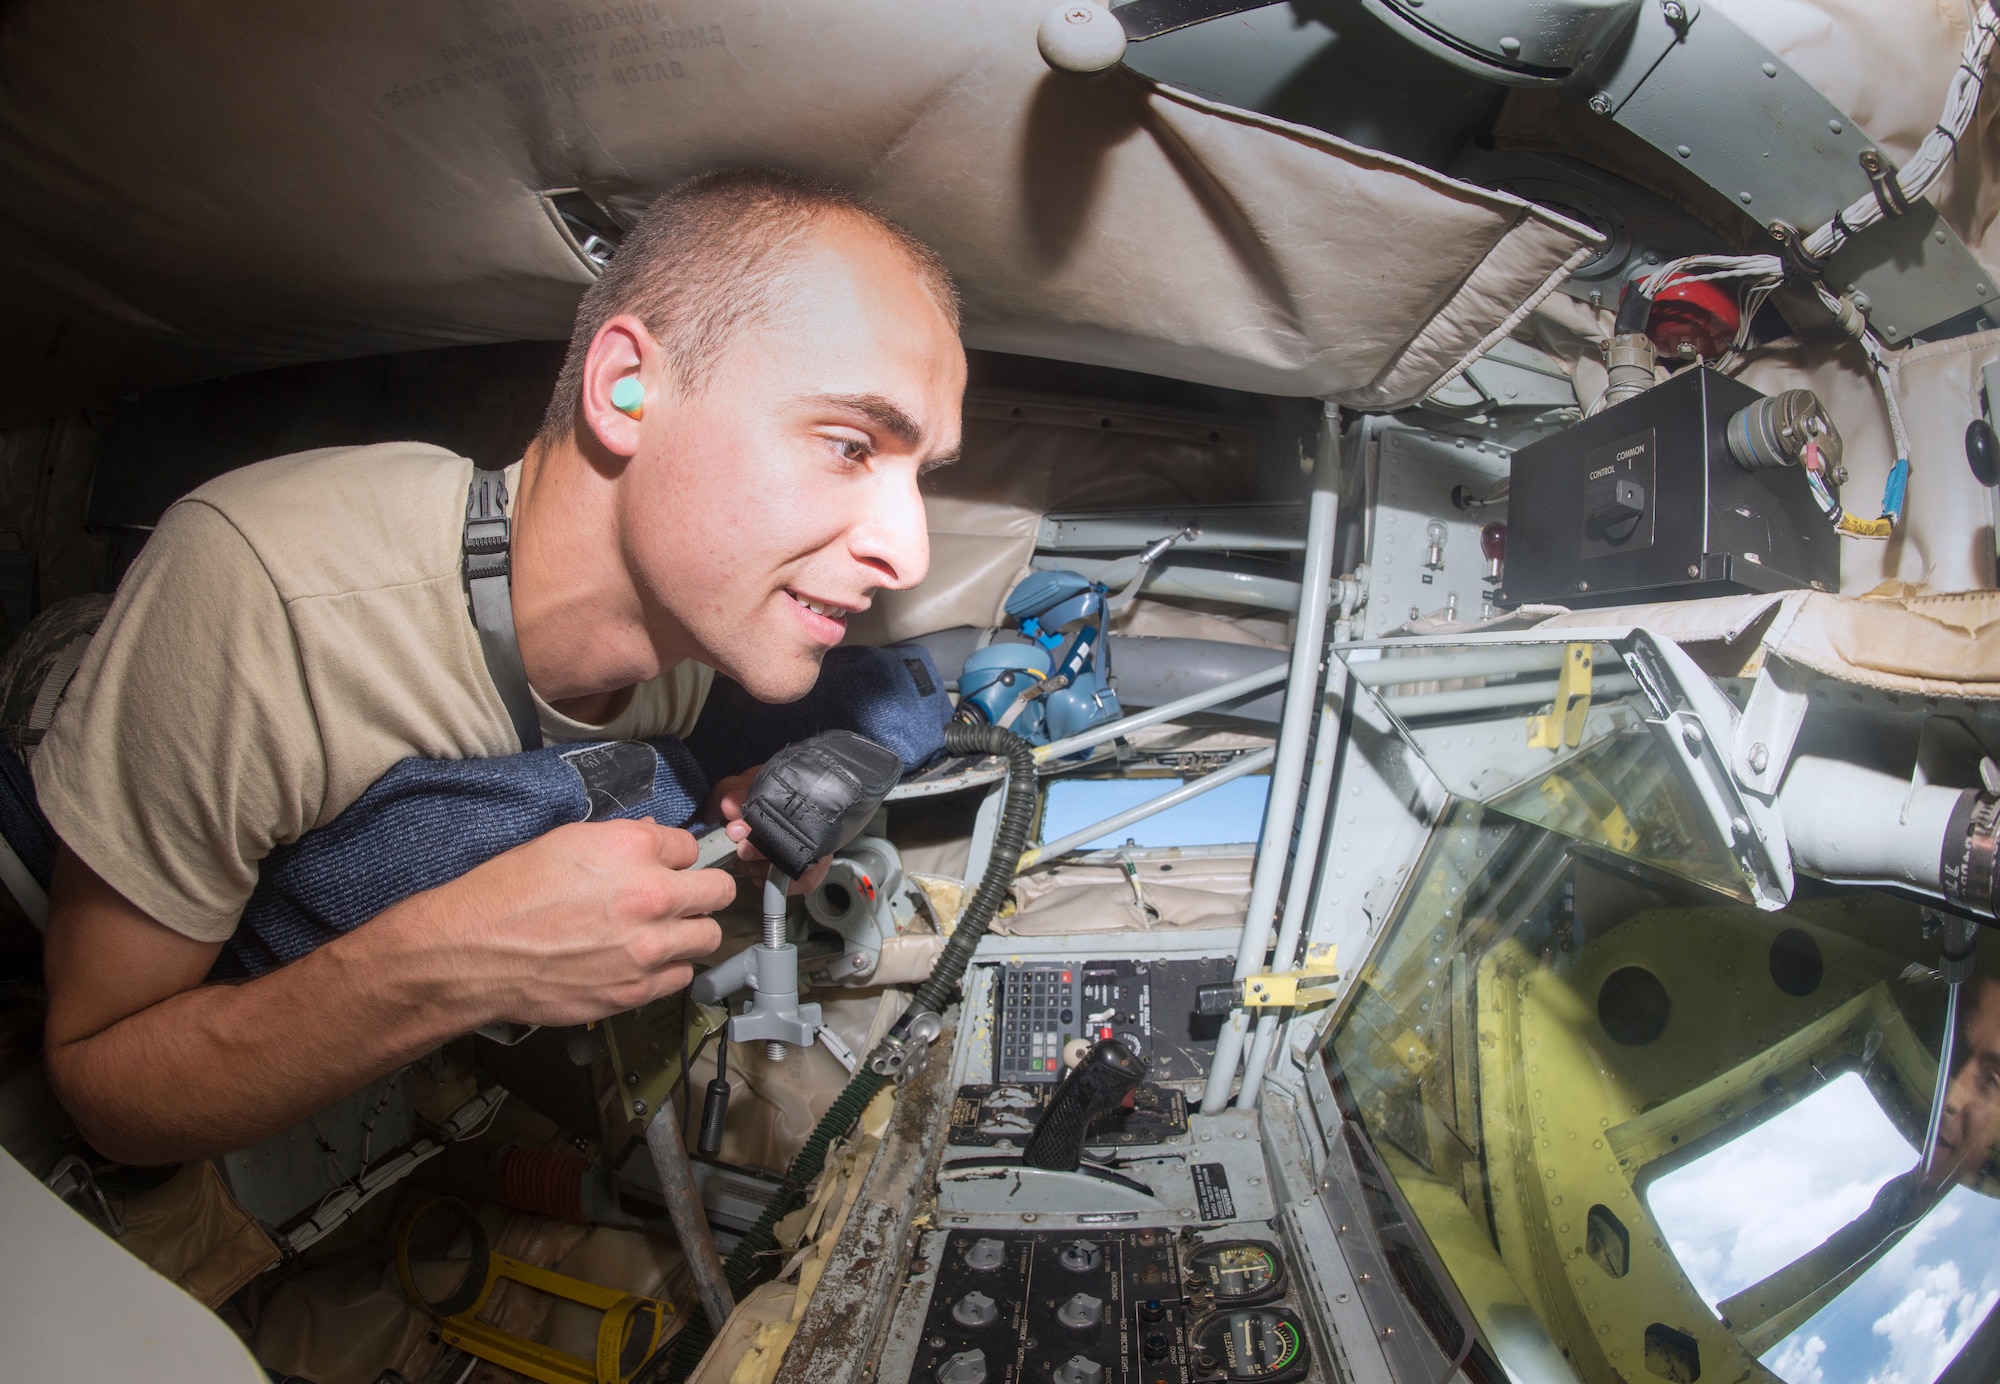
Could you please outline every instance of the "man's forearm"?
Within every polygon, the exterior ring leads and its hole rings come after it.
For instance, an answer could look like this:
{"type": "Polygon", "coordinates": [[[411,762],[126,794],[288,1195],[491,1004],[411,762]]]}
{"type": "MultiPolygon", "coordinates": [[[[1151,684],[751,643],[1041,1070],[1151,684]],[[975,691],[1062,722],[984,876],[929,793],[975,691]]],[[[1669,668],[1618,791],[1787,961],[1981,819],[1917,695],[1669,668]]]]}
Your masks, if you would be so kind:
{"type": "Polygon", "coordinates": [[[198,942],[160,924],[114,890],[65,848],[57,861],[45,954],[50,998],[46,1057],[57,1093],[99,1151],[127,1162],[164,1162],[239,1149],[299,1121],[435,1046],[497,1018],[557,1026],[583,1023],[650,1002],[687,984],[690,958],[710,954],[720,937],[710,914],[733,900],[736,882],[721,870],[691,868],[698,850],[688,833],[649,822],[616,821],[566,825],[496,857],[447,885],[413,896],[354,931],[260,979],[236,986],[202,985],[221,944],[198,942]]]}
{"type": "Polygon", "coordinates": [[[363,1085],[485,1021],[439,971],[441,958],[413,937],[406,905],[274,972],[243,984],[204,985],[172,995],[93,1034],[50,1045],[47,1062],[58,1093],[96,1149],[120,1161],[158,1165],[245,1148],[332,1104],[363,1085]]]}

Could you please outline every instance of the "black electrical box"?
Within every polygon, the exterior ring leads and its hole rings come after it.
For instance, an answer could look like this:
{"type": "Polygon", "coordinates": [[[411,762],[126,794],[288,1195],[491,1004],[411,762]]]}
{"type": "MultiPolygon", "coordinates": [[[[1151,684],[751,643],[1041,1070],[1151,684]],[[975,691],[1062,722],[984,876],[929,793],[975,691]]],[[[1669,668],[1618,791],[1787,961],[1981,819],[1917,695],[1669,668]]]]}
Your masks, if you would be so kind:
{"type": "Polygon", "coordinates": [[[1806,588],[1838,590],[1839,536],[1815,502],[1801,467],[1747,470],[1731,456],[1724,433],[1731,417],[1764,395],[1698,364],[1631,399],[1517,451],[1512,459],[1503,598],[1509,604],[1545,602],[1575,607],[1806,588]]]}

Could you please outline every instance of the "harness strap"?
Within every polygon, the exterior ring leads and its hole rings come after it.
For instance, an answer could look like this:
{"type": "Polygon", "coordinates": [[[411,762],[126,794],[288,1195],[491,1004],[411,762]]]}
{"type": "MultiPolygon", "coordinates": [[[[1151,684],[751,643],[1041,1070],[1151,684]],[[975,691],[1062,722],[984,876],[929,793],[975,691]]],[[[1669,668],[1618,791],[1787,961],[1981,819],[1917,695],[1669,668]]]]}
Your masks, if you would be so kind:
{"type": "Polygon", "coordinates": [[[463,574],[472,618],[490,675],[524,751],[542,748],[543,741],[538,718],[518,642],[511,606],[510,573],[511,526],[503,471],[474,466],[463,534],[463,574]]]}

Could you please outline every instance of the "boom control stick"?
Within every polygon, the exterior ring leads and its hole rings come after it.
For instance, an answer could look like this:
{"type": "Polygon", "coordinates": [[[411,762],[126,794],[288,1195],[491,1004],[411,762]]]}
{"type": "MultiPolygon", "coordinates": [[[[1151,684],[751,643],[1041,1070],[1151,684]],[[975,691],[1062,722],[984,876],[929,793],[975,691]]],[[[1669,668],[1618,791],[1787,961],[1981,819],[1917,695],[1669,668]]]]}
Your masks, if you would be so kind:
{"type": "Polygon", "coordinates": [[[1065,1076],[1027,1142],[1021,1158],[1025,1166],[1057,1171],[1078,1170],[1089,1129],[1094,1121],[1128,1102],[1148,1072],[1145,1063],[1118,1039],[1105,1039],[1095,1044],[1076,1067],[1065,1076]]]}
{"type": "MultiPolygon", "coordinates": [[[[786,747],[764,764],[743,809],[752,842],[772,863],[765,891],[763,942],[699,976],[689,988],[693,999],[712,1004],[748,985],[756,996],[729,1024],[715,1079],[709,1084],[698,1144],[706,1155],[719,1152],[729,1092],[726,1076],[727,1040],[765,1039],[772,1060],[784,1058],[787,1044],[809,1046],[820,1033],[820,1006],[798,1004],[797,950],[786,938],[785,914],[788,886],[820,857],[841,849],[862,830],[901,775],[901,760],[894,752],[852,732],[829,731],[786,747]]],[[[667,1209],[683,1246],[699,1300],[714,1332],[719,1333],[734,1304],[689,1164],[673,1102],[663,1101],[646,1128],[646,1139],[667,1209]]],[[[701,840],[696,867],[718,865],[736,846],[719,829],[701,840]]]]}
{"type": "Polygon", "coordinates": [[[763,941],[702,974],[689,988],[692,999],[713,1004],[746,987],[754,993],[742,1012],[729,1020],[728,1036],[731,1041],[765,1041],[767,1058],[784,1061],[787,1046],[810,1046],[822,1030],[819,1005],[798,1003],[797,947],[786,939],[786,910],[789,885],[817,860],[842,848],[861,832],[902,774],[901,759],[893,752],[851,731],[829,731],[786,747],[765,764],[752,787],[742,815],[751,828],[750,842],[772,862],[764,892],[763,941]]]}

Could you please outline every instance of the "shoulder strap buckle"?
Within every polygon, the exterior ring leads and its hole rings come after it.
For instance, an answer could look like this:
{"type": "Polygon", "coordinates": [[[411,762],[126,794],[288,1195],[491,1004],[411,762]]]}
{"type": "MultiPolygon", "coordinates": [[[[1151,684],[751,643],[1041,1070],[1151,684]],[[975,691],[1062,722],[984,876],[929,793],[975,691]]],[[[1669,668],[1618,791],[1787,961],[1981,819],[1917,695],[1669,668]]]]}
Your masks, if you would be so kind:
{"type": "Polygon", "coordinates": [[[462,543],[462,572],[470,612],[490,676],[505,707],[523,750],[539,749],[543,743],[533,698],[518,643],[511,604],[511,526],[504,472],[476,467],[469,491],[462,543]]]}

